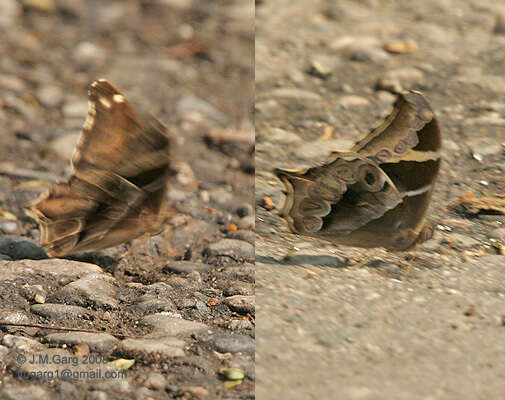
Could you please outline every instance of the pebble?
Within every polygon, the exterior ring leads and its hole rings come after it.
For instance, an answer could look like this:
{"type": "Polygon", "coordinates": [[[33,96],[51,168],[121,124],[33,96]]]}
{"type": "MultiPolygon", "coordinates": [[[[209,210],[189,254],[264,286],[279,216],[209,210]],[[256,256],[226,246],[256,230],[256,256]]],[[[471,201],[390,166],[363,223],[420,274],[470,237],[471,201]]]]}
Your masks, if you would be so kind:
{"type": "Polygon", "coordinates": [[[102,274],[90,274],[82,278],[68,284],[58,291],[57,295],[61,296],[67,299],[68,302],[77,305],[93,304],[98,307],[109,309],[114,309],[118,308],[119,304],[117,300],[113,297],[117,294],[117,289],[115,285],[116,281],[113,277],[102,274]]]}
{"type": "Polygon", "coordinates": [[[230,309],[239,313],[245,314],[249,313],[250,314],[254,313],[255,307],[255,296],[234,295],[226,298],[221,302],[227,305],[230,309]]]}
{"type": "Polygon", "coordinates": [[[96,313],[83,307],[64,304],[45,303],[47,304],[35,304],[30,307],[30,311],[35,314],[40,315],[47,318],[54,319],[59,319],[65,317],[71,319],[82,319],[84,318],[89,319],[94,317],[96,313]]]}
{"type": "Polygon", "coordinates": [[[45,349],[46,347],[42,344],[36,340],[25,337],[6,334],[2,339],[2,344],[7,347],[10,348],[27,353],[34,353],[45,349]]]}
{"type": "Polygon", "coordinates": [[[169,336],[185,337],[195,333],[207,331],[208,327],[205,324],[193,321],[185,320],[181,318],[177,318],[161,313],[149,315],[143,318],[142,322],[153,326],[153,331],[145,336],[147,338],[157,338],[169,336]]]}
{"type": "Polygon", "coordinates": [[[255,224],[255,216],[251,215],[252,216],[246,216],[242,218],[238,221],[237,226],[239,229],[248,230],[254,230],[255,224]]]}
{"type": "Polygon", "coordinates": [[[413,53],[418,51],[418,45],[414,40],[408,39],[406,40],[396,40],[388,42],[384,44],[383,48],[387,51],[394,54],[402,54],[413,53]]]}
{"type": "Polygon", "coordinates": [[[253,231],[249,230],[240,230],[233,232],[229,232],[227,235],[228,238],[233,239],[242,240],[252,244],[253,246],[255,243],[255,234],[253,231]]]}
{"type": "Polygon", "coordinates": [[[125,357],[137,358],[140,356],[153,356],[165,358],[182,357],[185,355],[183,349],[185,344],[184,341],[171,337],[162,337],[154,339],[126,339],[120,342],[116,350],[116,352],[125,357]]]}
{"type": "Polygon", "coordinates": [[[60,106],[63,102],[63,90],[59,86],[51,85],[44,85],[39,87],[36,92],[36,96],[41,103],[46,107],[50,108],[54,108],[60,106]]]}
{"type": "Polygon", "coordinates": [[[189,261],[171,261],[163,268],[163,272],[184,273],[189,273],[195,271],[197,271],[201,273],[210,271],[214,267],[208,264],[189,261]]]}
{"type": "Polygon", "coordinates": [[[45,303],[45,300],[47,296],[47,294],[43,287],[40,285],[25,285],[20,288],[20,294],[24,297],[29,301],[34,301],[37,303],[41,304],[45,303]]]}
{"type": "Polygon", "coordinates": [[[270,128],[265,132],[265,136],[269,139],[267,140],[272,143],[279,144],[296,145],[302,143],[303,141],[300,136],[295,133],[283,129],[277,128],[270,128]]]}
{"type": "Polygon", "coordinates": [[[255,350],[254,340],[249,337],[241,335],[235,334],[213,334],[215,335],[210,335],[206,338],[202,339],[203,343],[217,351],[221,353],[248,353],[252,354],[255,350]]]}
{"type": "Polygon", "coordinates": [[[202,300],[197,300],[194,305],[194,308],[199,311],[204,313],[209,311],[209,309],[205,302],[201,301],[202,300]]]}
{"type": "Polygon", "coordinates": [[[424,83],[424,73],[418,69],[414,68],[401,68],[386,72],[376,83],[376,88],[388,91],[397,93],[402,91],[404,87],[409,87],[413,85],[420,85],[424,83]]]}
{"type": "Polygon", "coordinates": [[[214,259],[218,259],[229,258],[235,261],[246,260],[254,260],[254,246],[247,242],[239,240],[233,239],[221,239],[220,241],[211,244],[205,249],[204,253],[207,258],[214,259]]]}
{"type": "Polygon", "coordinates": [[[152,296],[146,295],[138,299],[135,303],[135,311],[139,313],[144,314],[159,312],[164,311],[173,311],[177,310],[177,306],[169,299],[159,299],[152,296]]]}
{"type": "Polygon", "coordinates": [[[306,161],[308,163],[313,164],[317,160],[323,161],[326,160],[330,152],[335,151],[346,151],[355,143],[351,140],[343,139],[334,139],[332,140],[316,141],[310,142],[306,142],[302,145],[298,146],[295,150],[295,154],[298,159],[306,161]]]}
{"type": "Polygon", "coordinates": [[[348,96],[344,96],[339,99],[339,104],[345,108],[349,108],[365,106],[369,104],[370,102],[365,98],[360,96],[352,95],[346,95],[348,96]]]}
{"type": "MultiPolygon", "coordinates": [[[[3,74],[0,77],[0,88],[11,91],[16,92],[21,92],[25,90],[26,90],[26,86],[25,81],[16,76],[15,76],[3,74]]],[[[0,19],[2,14],[0,9],[0,19]]],[[[4,2],[0,2],[1,5],[4,2]]]]}
{"type": "Polygon", "coordinates": [[[232,192],[226,188],[222,187],[217,188],[209,191],[209,196],[211,201],[216,204],[224,206],[234,201],[234,196],[232,192]]]}
{"type": "Polygon", "coordinates": [[[0,222],[0,231],[4,232],[3,233],[11,235],[16,233],[18,230],[18,223],[14,221],[3,221],[5,222],[0,222]]]}
{"type": "Polygon", "coordinates": [[[235,210],[236,215],[237,215],[242,218],[242,217],[249,216],[255,216],[255,214],[254,209],[252,205],[248,203],[243,203],[242,205],[238,206],[235,210]]]}
{"type": "Polygon", "coordinates": [[[321,96],[317,93],[306,90],[293,88],[279,88],[271,91],[268,95],[270,98],[287,99],[293,99],[301,101],[318,101],[322,100],[321,96]]]}
{"type": "Polygon", "coordinates": [[[80,132],[75,132],[73,133],[65,134],[57,136],[53,141],[51,141],[49,145],[52,151],[53,152],[58,155],[61,159],[66,160],[70,160],[73,154],[73,152],[80,136],[80,132]]]}
{"type": "Polygon", "coordinates": [[[482,136],[476,136],[478,137],[467,139],[464,144],[470,149],[473,154],[477,154],[482,157],[498,155],[502,153],[503,149],[500,143],[497,143],[496,139],[490,137],[482,136]]]}
{"type": "Polygon", "coordinates": [[[333,50],[339,51],[344,50],[354,50],[364,48],[379,48],[380,44],[380,40],[375,36],[364,36],[360,37],[342,36],[338,36],[334,41],[330,43],[329,47],[333,50]]]}
{"type": "Polygon", "coordinates": [[[219,111],[212,105],[206,101],[194,96],[184,96],[175,104],[175,110],[178,115],[183,118],[195,122],[201,122],[204,120],[209,120],[224,126],[228,123],[228,119],[224,114],[219,111]]]}
{"type": "Polygon", "coordinates": [[[70,101],[64,104],[62,109],[63,115],[67,118],[78,118],[82,124],[88,111],[88,105],[87,101],[77,100],[75,101],[70,101]]]}
{"type": "Polygon", "coordinates": [[[310,66],[307,71],[309,74],[315,76],[319,78],[324,79],[328,78],[332,73],[332,69],[326,65],[318,61],[312,61],[310,66]]]}
{"type": "Polygon", "coordinates": [[[228,328],[233,331],[248,330],[253,329],[254,325],[247,319],[234,319],[228,324],[228,328]]]}
{"type": "Polygon", "coordinates": [[[82,343],[87,344],[92,352],[105,353],[112,351],[120,341],[111,335],[106,333],[73,332],[58,332],[49,334],[44,337],[47,342],[54,344],[60,345],[64,343],[70,346],[80,344],[82,343]]]}
{"type": "Polygon", "coordinates": [[[83,41],[76,44],[73,49],[73,56],[75,60],[79,63],[84,64],[96,64],[102,61],[107,57],[107,53],[105,49],[92,42],[83,41]]]}
{"type": "Polygon", "coordinates": [[[193,398],[199,400],[201,400],[207,398],[210,394],[208,390],[202,387],[198,386],[186,386],[179,388],[181,389],[177,392],[181,394],[182,395],[177,397],[186,398],[189,394],[189,398],[193,398]]]}
{"type": "Polygon", "coordinates": [[[351,61],[376,63],[377,64],[386,62],[389,57],[387,52],[380,48],[371,47],[369,48],[358,48],[348,52],[348,56],[351,61]]]}
{"type": "Polygon", "coordinates": [[[242,295],[247,296],[254,296],[254,284],[246,282],[237,281],[231,282],[226,281],[222,283],[229,286],[226,286],[222,293],[226,296],[242,295]]]}
{"type": "Polygon", "coordinates": [[[144,382],[144,384],[147,388],[155,390],[162,390],[166,387],[167,383],[167,381],[164,375],[158,372],[153,372],[148,375],[148,376],[144,382]]]}
{"type": "MultiPolygon", "coordinates": [[[[27,259],[34,260],[47,259],[44,249],[32,242],[24,239],[12,237],[0,237],[0,254],[4,254],[8,256],[13,260],[20,260],[27,259]]],[[[30,264],[30,260],[25,260],[24,266],[30,264]]]]}

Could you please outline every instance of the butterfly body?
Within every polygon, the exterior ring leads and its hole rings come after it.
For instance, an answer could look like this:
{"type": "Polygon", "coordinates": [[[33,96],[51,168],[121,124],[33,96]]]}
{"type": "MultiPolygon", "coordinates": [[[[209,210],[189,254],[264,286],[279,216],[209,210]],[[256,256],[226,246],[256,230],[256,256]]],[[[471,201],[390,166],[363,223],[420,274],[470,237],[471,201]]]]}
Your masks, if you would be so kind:
{"type": "Polygon", "coordinates": [[[433,228],[425,222],[425,215],[429,204],[440,165],[441,138],[438,123],[430,106],[419,92],[407,92],[400,95],[392,112],[384,122],[351,148],[349,152],[333,152],[324,164],[301,170],[290,170],[276,169],[275,172],[284,185],[286,193],[282,214],[293,232],[326,240],[333,243],[365,248],[382,247],[391,250],[407,250],[432,236],[433,228]]]}
{"type": "Polygon", "coordinates": [[[61,256],[66,254],[104,249],[135,238],[159,228],[160,216],[168,179],[171,172],[169,161],[170,141],[165,127],[152,116],[141,117],[121,93],[106,80],[98,80],[91,85],[89,92],[89,107],[86,121],[71,160],[74,174],[66,183],[58,183],[27,207],[27,214],[39,222],[41,229],[41,242],[49,256],[61,256]]]}

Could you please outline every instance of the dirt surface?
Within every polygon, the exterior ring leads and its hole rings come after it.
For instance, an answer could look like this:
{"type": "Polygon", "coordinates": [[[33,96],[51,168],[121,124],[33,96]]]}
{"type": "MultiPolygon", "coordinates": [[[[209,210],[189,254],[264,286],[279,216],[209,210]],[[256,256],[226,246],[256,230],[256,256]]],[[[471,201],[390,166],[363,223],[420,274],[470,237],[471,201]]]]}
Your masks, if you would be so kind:
{"type": "Polygon", "coordinates": [[[504,303],[505,258],[497,253],[496,244],[504,242],[503,213],[470,213],[459,206],[443,209],[469,191],[478,197],[503,192],[505,187],[505,47],[504,8],[496,2],[446,1],[399,2],[393,1],[277,1],[259,2],[256,12],[256,202],[257,206],[256,273],[257,318],[256,389],[257,399],[475,399],[500,398],[505,388],[504,303]],[[272,173],[274,167],[301,168],[325,159],[332,150],[346,150],[390,112],[395,96],[390,92],[411,88],[425,93],[441,123],[443,140],[443,164],[428,216],[438,224],[436,236],[411,255],[340,247],[291,234],[277,212],[282,202],[281,185],[272,173]],[[352,270],[345,268],[368,257],[373,257],[362,269],[352,270]],[[271,198],[278,209],[267,210],[265,197],[271,198]],[[300,251],[285,257],[296,246],[300,251]]]}
{"type": "Polygon", "coordinates": [[[212,2],[147,0],[115,1],[8,1],[0,5],[1,54],[0,71],[0,256],[2,270],[0,320],[86,328],[110,333],[118,338],[148,336],[160,321],[149,325],[144,318],[181,318],[199,329],[172,340],[176,347],[183,343],[173,357],[140,350],[133,356],[121,346],[101,352],[107,361],[122,358],[136,358],[123,382],[112,388],[98,385],[93,381],[24,379],[8,351],[20,350],[18,335],[46,343],[48,330],[32,328],[5,328],[0,335],[0,397],[19,398],[203,398],[243,399],[254,397],[254,216],[253,209],[254,163],[253,97],[254,83],[254,4],[227,0],[212,2]],[[69,258],[97,265],[83,290],[91,290],[90,296],[72,291],[71,283],[81,281],[88,270],[80,264],[42,263],[31,259],[45,258],[37,246],[39,231],[35,222],[24,214],[23,207],[54,181],[67,179],[71,173],[69,160],[87,112],[87,87],[99,77],[111,81],[140,110],[154,114],[168,126],[173,142],[173,168],[177,173],[169,183],[167,202],[177,213],[161,235],[98,252],[69,258]],[[68,305],[82,307],[85,318],[64,314],[60,319],[34,312],[38,303],[52,304],[59,312],[68,305]],[[237,367],[246,375],[240,383],[225,377],[222,367],[237,367]],[[60,269],[82,271],[68,274],[60,269]]]}

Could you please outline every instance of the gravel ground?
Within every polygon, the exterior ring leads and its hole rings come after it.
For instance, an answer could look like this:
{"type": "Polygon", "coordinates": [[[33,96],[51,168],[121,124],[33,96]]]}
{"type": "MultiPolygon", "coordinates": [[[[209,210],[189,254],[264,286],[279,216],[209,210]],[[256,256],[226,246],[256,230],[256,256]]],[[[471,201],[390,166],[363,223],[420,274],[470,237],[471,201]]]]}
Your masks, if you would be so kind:
{"type": "Polygon", "coordinates": [[[505,258],[497,252],[496,244],[505,243],[504,212],[471,212],[461,206],[444,209],[467,192],[478,197],[504,193],[505,176],[505,8],[500,3],[447,0],[414,2],[384,1],[272,1],[258,3],[256,13],[256,213],[256,287],[257,305],[256,394],[258,399],[474,399],[501,398],[505,389],[504,292],[505,258]],[[393,253],[339,247],[291,234],[277,212],[282,200],[280,183],[272,173],[273,167],[305,167],[325,158],[330,151],[346,149],[389,113],[395,97],[391,92],[410,88],[423,92],[432,105],[441,124],[444,144],[442,169],[428,216],[439,224],[435,237],[412,254],[393,253]],[[345,268],[371,255],[373,261],[357,271],[345,268]],[[277,209],[269,210],[266,198],[272,199],[277,209]],[[284,257],[296,246],[300,251],[284,257]]]}
{"type": "Polygon", "coordinates": [[[204,2],[151,0],[107,1],[27,1],[7,0],[0,2],[1,55],[0,68],[0,260],[0,321],[86,329],[92,332],[51,330],[36,327],[2,327],[0,334],[0,399],[23,399],[82,398],[91,399],[245,399],[254,397],[254,232],[253,190],[254,184],[253,71],[254,8],[239,1],[204,2]],[[39,227],[24,214],[23,207],[54,181],[66,179],[71,173],[69,159],[87,112],[87,86],[100,77],[111,81],[139,109],[154,114],[168,126],[174,144],[172,166],[176,173],[169,183],[166,203],[178,212],[161,234],[102,251],[59,259],[47,259],[38,244],[39,227]],[[136,361],[122,372],[110,362],[121,358],[136,361]]]}

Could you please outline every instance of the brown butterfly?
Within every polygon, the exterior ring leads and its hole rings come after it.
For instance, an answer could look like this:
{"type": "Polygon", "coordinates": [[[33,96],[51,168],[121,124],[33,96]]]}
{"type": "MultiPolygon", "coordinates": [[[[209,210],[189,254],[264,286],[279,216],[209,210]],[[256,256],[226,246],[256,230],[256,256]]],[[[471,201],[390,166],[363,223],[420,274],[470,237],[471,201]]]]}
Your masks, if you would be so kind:
{"type": "Polygon", "coordinates": [[[432,109],[421,93],[411,91],[402,93],[395,102],[393,111],[384,122],[351,148],[349,152],[333,152],[324,164],[303,170],[288,170],[276,169],[275,172],[283,183],[287,193],[281,213],[293,232],[326,240],[333,243],[365,248],[379,247],[399,251],[407,250],[433,236],[433,226],[424,220],[439,170],[441,153],[441,136],[439,126],[432,109]]]}
{"type": "Polygon", "coordinates": [[[26,209],[27,214],[37,220],[41,229],[41,242],[49,256],[61,256],[71,253],[91,251],[107,248],[135,238],[147,233],[154,234],[160,231],[160,216],[167,186],[167,179],[171,172],[169,161],[170,141],[165,126],[152,116],[141,117],[127,100],[115,87],[105,80],[97,80],[90,86],[88,114],[71,161],[74,173],[66,183],[58,183],[32,203],[26,209]]]}

